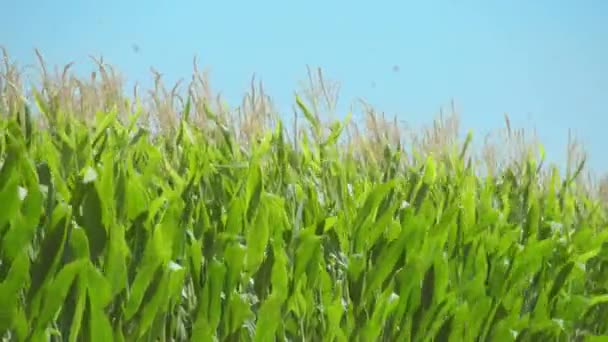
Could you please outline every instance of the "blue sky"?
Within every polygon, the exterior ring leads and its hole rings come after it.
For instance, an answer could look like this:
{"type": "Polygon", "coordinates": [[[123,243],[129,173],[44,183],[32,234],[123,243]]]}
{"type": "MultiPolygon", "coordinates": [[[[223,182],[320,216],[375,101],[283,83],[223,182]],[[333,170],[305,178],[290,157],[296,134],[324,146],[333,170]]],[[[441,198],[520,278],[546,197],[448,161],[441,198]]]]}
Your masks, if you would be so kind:
{"type": "Polygon", "coordinates": [[[34,63],[33,47],[40,48],[48,63],[56,65],[76,60],[78,70],[93,70],[88,54],[101,55],[132,80],[150,82],[150,65],[162,72],[168,81],[191,77],[193,56],[198,56],[201,66],[210,67],[212,85],[223,92],[232,105],[237,105],[255,73],[280,108],[290,109],[298,82],[306,78],[306,65],[322,67],[328,77],[341,82],[341,109],[359,96],[381,109],[413,124],[430,123],[440,106],[447,106],[453,98],[462,114],[464,128],[473,129],[479,140],[485,131],[503,126],[503,113],[508,112],[515,126],[536,127],[552,161],[564,162],[568,127],[584,142],[591,155],[591,166],[597,171],[608,171],[608,156],[603,150],[608,144],[608,110],[604,101],[608,96],[608,3],[601,0],[576,1],[416,1],[238,1],[132,0],[128,1],[42,0],[4,1],[0,23],[0,45],[7,47],[11,56],[22,64],[34,63]],[[137,54],[132,48],[134,43],[141,49],[137,54]]]}

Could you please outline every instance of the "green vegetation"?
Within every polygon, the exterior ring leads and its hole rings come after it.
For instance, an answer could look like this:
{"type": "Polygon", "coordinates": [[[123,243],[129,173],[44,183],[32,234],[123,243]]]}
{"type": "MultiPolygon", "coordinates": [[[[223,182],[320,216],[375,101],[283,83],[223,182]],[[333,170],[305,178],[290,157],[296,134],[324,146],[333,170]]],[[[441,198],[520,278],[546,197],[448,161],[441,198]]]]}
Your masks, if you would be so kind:
{"type": "Polygon", "coordinates": [[[295,102],[305,119],[293,123],[297,135],[291,135],[259,93],[246,99],[241,115],[232,116],[204,95],[202,78],[193,81],[184,100],[158,86],[149,105],[129,101],[114,88],[116,77],[100,62],[100,79],[80,80],[64,71],[57,79],[43,71],[44,85],[33,92],[34,106],[29,105],[18,90],[22,87],[13,65],[7,62],[0,82],[0,335],[15,341],[213,341],[378,341],[553,341],[586,340],[608,336],[608,216],[603,202],[579,181],[584,162],[563,176],[553,167],[542,167],[543,159],[529,149],[509,163],[483,169],[470,152],[471,134],[463,143],[448,137],[449,119],[439,122],[423,137],[405,145],[378,115],[368,115],[367,131],[358,134],[345,120],[326,123],[319,121],[318,104],[298,97],[295,102]],[[30,113],[36,107],[41,116],[30,113]]]}

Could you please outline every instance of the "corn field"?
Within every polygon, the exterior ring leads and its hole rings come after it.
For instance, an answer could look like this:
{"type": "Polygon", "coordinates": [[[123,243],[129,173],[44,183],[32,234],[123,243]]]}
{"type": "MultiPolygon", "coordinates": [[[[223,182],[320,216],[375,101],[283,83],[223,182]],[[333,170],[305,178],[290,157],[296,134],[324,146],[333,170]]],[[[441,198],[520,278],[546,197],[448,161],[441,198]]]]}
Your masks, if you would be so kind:
{"type": "MultiPolygon", "coordinates": [[[[134,96],[130,102],[92,81],[88,86],[48,75],[43,87],[33,91],[33,105],[16,92],[18,79],[7,64],[3,74],[0,133],[0,335],[7,341],[559,341],[601,341],[608,338],[608,219],[605,204],[581,185],[584,160],[565,175],[543,164],[542,154],[524,153],[514,162],[482,172],[469,151],[473,135],[461,142],[430,144],[432,134],[409,145],[381,130],[379,134],[353,131],[349,118],[323,123],[313,105],[298,95],[295,100],[301,119],[294,133],[278,116],[251,117],[260,104],[251,98],[250,114],[242,114],[241,127],[260,126],[247,131],[235,129],[223,111],[191,88],[187,97],[173,103],[157,98],[147,110],[134,96]],[[145,124],[153,113],[180,112],[161,122],[160,132],[145,124]]],[[[103,83],[112,80],[101,66],[103,83]]],[[[382,121],[371,115],[377,128],[382,121]]]]}

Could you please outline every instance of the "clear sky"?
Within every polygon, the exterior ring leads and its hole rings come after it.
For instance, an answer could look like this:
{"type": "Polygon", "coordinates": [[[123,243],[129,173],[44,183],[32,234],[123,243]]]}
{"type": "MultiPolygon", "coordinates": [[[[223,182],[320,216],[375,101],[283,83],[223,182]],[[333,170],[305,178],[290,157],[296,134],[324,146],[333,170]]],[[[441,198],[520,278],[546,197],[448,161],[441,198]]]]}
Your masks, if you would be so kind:
{"type": "Polygon", "coordinates": [[[150,81],[149,67],[154,66],[170,81],[191,76],[193,56],[198,55],[201,66],[210,67],[212,85],[223,92],[232,105],[238,104],[254,73],[263,81],[268,92],[281,108],[290,108],[298,81],[306,78],[306,65],[322,67],[328,77],[341,82],[343,106],[360,95],[379,108],[413,123],[429,122],[439,109],[454,99],[463,116],[463,128],[472,128],[480,140],[484,131],[503,126],[503,113],[508,112],[516,126],[536,127],[551,159],[559,162],[564,160],[568,127],[582,140],[591,154],[591,166],[597,171],[608,171],[608,109],[605,105],[608,97],[608,2],[604,0],[570,1],[561,0],[459,1],[269,1],[103,0],[1,0],[0,41],[21,64],[34,63],[33,47],[39,48],[50,65],[76,61],[79,70],[93,70],[88,54],[102,55],[131,80],[150,81]],[[133,50],[133,43],[139,47],[139,53],[133,50]]]}

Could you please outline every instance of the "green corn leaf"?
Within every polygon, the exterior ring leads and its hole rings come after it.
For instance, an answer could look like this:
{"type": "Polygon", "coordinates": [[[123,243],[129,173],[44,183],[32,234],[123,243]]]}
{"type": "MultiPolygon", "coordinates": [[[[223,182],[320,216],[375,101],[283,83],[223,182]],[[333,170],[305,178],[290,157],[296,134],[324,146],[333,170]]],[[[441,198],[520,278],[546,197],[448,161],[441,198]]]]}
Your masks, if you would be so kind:
{"type": "Polygon", "coordinates": [[[84,273],[80,273],[76,281],[76,303],[73,312],[73,317],[71,317],[71,324],[69,332],[69,342],[76,342],[78,338],[82,336],[83,321],[87,303],[88,299],[87,294],[87,287],[86,285],[88,276],[84,273]]]}
{"type": "MultiPolygon", "coordinates": [[[[19,198],[19,180],[16,172],[9,173],[8,175],[3,172],[1,176],[2,178],[7,180],[3,188],[0,192],[0,203],[3,203],[3,210],[0,211],[0,233],[4,231],[6,226],[17,214],[21,206],[21,202],[19,198]]],[[[8,248],[9,245],[5,243],[2,244],[8,248]]]]}
{"type": "Polygon", "coordinates": [[[247,233],[246,272],[252,273],[256,271],[263,261],[265,256],[265,252],[270,236],[270,224],[268,221],[268,214],[266,206],[261,206],[255,222],[250,226],[247,233]]]}
{"type": "Polygon", "coordinates": [[[51,321],[54,315],[61,309],[62,305],[66,298],[74,280],[79,273],[83,270],[86,265],[86,260],[78,260],[64,266],[57,274],[49,286],[44,297],[42,309],[37,321],[37,329],[45,329],[51,321]]]}
{"type": "Polygon", "coordinates": [[[97,342],[108,341],[113,340],[113,333],[112,328],[110,322],[108,318],[105,314],[103,308],[98,307],[93,303],[97,300],[91,298],[92,291],[89,288],[88,294],[89,294],[88,298],[87,309],[90,318],[88,322],[90,329],[90,333],[88,337],[88,341],[97,342]]]}
{"type": "Polygon", "coordinates": [[[246,195],[247,205],[246,204],[247,212],[247,219],[250,223],[252,221],[257,210],[259,206],[262,195],[263,189],[263,180],[261,168],[257,165],[252,165],[250,171],[247,181],[246,195]]]}
{"type": "Polygon", "coordinates": [[[82,208],[83,214],[81,220],[81,224],[87,235],[90,247],[91,259],[96,260],[101,254],[106,247],[107,239],[107,232],[103,222],[102,201],[100,196],[93,184],[88,184],[83,187],[84,198],[82,204],[82,208]]]}
{"type": "Polygon", "coordinates": [[[30,270],[31,283],[28,292],[28,300],[31,304],[29,314],[35,317],[38,313],[40,302],[40,290],[44,288],[49,282],[56,270],[63,255],[64,245],[68,227],[69,209],[65,206],[57,206],[53,212],[49,229],[40,247],[39,253],[30,270]]]}
{"type": "Polygon", "coordinates": [[[131,284],[129,297],[124,310],[124,317],[128,320],[132,318],[138,311],[144,297],[145,292],[151,284],[157,270],[161,263],[154,251],[154,247],[151,240],[149,242],[144,253],[144,258],[138,268],[135,278],[131,284]]]}
{"type": "Polygon", "coordinates": [[[5,331],[13,327],[18,327],[25,319],[19,311],[19,292],[23,287],[29,277],[29,271],[30,263],[26,253],[21,253],[12,263],[5,279],[0,284],[0,331],[5,331]]]}
{"type": "Polygon", "coordinates": [[[271,294],[261,305],[258,315],[258,319],[255,332],[255,341],[264,341],[273,340],[276,334],[281,321],[283,304],[287,298],[288,292],[287,285],[288,287],[287,258],[278,249],[272,271],[272,277],[271,281],[273,289],[271,294]]]}

